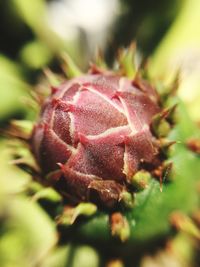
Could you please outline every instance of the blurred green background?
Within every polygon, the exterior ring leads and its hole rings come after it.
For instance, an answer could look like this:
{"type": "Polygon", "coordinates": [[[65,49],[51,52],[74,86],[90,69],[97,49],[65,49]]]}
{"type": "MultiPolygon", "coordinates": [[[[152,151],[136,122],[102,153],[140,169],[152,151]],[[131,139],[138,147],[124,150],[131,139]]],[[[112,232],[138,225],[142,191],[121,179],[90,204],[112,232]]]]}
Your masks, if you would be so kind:
{"type": "MultiPolygon", "coordinates": [[[[138,53],[143,57],[150,57],[150,75],[156,84],[162,80],[167,85],[171,82],[176,72],[181,69],[181,81],[178,92],[185,103],[192,118],[198,122],[200,118],[200,0],[164,0],[160,1],[136,0],[42,0],[0,0],[0,31],[1,35],[0,48],[0,128],[5,128],[11,119],[35,119],[35,113],[27,103],[30,93],[42,78],[43,71],[47,66],[56,72],[60,72],[60,56],[65,51],[71,56],[79,67],[86,71],[98,48],[102,50],[107,60],[111,64],[119,47],[129,45],[132,40],[137,41],[138,53]]],[[[92,267],[99,266],[99,256],[93,248],[85,245],[78,246],[69,244],[56,247],[58,238],[53,221],[33,199],[33,201],[24,193],[29,186],[31,177],[10,164],[13,147],[12,141],[9,146],[2,136],[0,143],[0,266],[4,267],[27,266],[62,266],[70,267],[83,266],[92,267]]]]}
{"type": "Polygon", "coordinates": [[[121,0],[89,0],[85,1],[79,0],[72,1],[68,0],[37,0],[33,1],[19,0],[0,1],[0,30],[1,34],[0,51],[0,123],[6,121],[11,117],[27,117],[27,111],[19,96],[28,94],[31,86],[37,83],[43,69],[47,66],[59,72],[59,57],[63,51],[67,51],[69,54],[82,69],[86,70],[90,61],[94,56],[96,49],[100,48],[106,56],[107,60],[111,63],[119,47],[128,45],[132,40],[136,40],[138,49],[143,58],[151,55],[151,72],[153,77],[169,82],[173,75],[178,69],[182,69],[183,81],[180,90],[180,95],[187,103],[192,116],[197,120],[199,115],[198,103],[200,99],[199,80],[200,42],[199,17],[200,3],[196,0],[173,0],[151,1],[143,0],[139,1],[121,0]]]}

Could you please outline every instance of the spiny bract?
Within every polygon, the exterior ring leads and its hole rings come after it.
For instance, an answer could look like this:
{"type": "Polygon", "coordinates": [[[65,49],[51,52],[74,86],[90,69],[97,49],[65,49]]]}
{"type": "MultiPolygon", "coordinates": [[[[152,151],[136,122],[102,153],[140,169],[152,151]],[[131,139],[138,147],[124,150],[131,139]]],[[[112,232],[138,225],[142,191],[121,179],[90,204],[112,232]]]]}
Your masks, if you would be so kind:
{"type": "MultiPolygon", "coordinates": [[[[154,88],[143,80],[130,79],[110,71],[98,71],[94,67],[90,74],[84,75],[64,82],[54,89],[43,105],[39,121],[35,127],[32,136],[32,149],[41,168],[43,176],[47,176],[48,180],[56,189],[73,202],[90,201],[108,207],[113,207],[122,200],[125,192],[134,192],[137,186],[136,175],[138,171],[143,171],[153,172],[161,166],[164,157],[160,148],[160,142],[155,133],[152,121],[158,121],[157,130],[160,125],[160,118],[164,119],[167,114],[160,115],[162,110],[159,97],[154,88]]],[[[165,121],[169,128],[169,123],[165,121]]]]}

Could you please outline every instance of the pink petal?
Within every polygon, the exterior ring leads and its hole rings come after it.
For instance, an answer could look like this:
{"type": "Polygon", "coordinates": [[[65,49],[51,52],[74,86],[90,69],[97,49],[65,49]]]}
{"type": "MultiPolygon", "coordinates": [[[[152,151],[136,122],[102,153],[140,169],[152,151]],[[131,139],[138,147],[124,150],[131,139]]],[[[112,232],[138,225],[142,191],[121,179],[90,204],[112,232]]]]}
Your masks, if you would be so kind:
{"type": "Polygon", "coordinates": [[[147,129],[146,129],[142,131],[137,133],[137,134],[128,136],[125,141],[126,146],[125,151],[125,171],[127,176],[130,177],[138,170],[140,163],[145,162],[151,163],[155,157],[157,153],[157,150],[152,141],[152,136],[149,130],[147,129]]]}
{"type": "Polygon", "coordinates": [[[53,129],[56,134],[66,143],[71,145],[72,143],[72,138],[70,134],[70,128],[71,120],[68,112],[62,110],[62,107],[58,107],[55,111],[54,116],[53,129]]]}
{"type": "Polygon", "coordinates": [[[72,101],[73,99],[73,98],[80,88],[80,84],[76,83],[74,85],[73,83],[70,87],[69,85],[65,88],[63,96],[60,98],[64,101],[72,101]]]}
{"type": "Polygon", "coordinates": [[[118,92],[118,96],[122,103],[128,119],[129,123],[130,126],[133,132],[134,133],[135,133],[142,130],[143,126],[150,123],[152,119],[152,116],[159,112],[159,107],[151,100],[146,95],[142,94],[135,94],[127,92],[118,92]]]}
{"type": "Polygon", "coordinates": [[[63,164],[68,160],[72,153],[72,149],[67,145],[50,129],[49,129],[47,125],[44,126],[43,138],[40,143],[40,149],[39,147],[40,154],[39,161],[42,167],[42,170],[46,173],[58,169],[58,167],[57,163],[63,163],[63,164]]]}
{"type": "Polygon", "coordinates": [[[62,171],[64,176],[64,187],[60,188],[61,192],[67,192],[70,196],[71,194],[71,199],[76,199],[84,201],[89,200],[87,199],[88,191],[88,187],[90,183],[90,182],[95,178],[90,175],[84,174],[78,171],[74,170],[67,165],[65,165],[62,167],[62,171]]]}
{"type": "MultiPolygon", "coordinates": [[[[80,94],[76,102],[74,107],[74,111],[72,112],[74,119],[73,118],[75,133],[81,132],[86,135],[96,135],[102,133],[107,130],[115,127],[122,126],[127,124],[127,120],[125,116],[121,113],[118,110],[103,99],[92,93],[86,90],[80,92],[80,94]]],[[[76,138],[77,141],[77,135],[76,138]]]]}
{"type": "Polygon", "coordinates": [[[112,97],[119,88],[119,83],[120,77],[115,75],[96,75],[95,79],[91,82],[89,82],[83,83],[83,86],[87,88],[87,87],[91,87],[95,90],[104,95],[110,98],[112,98],[112,97]]]}
{"type": "Polygon", "coordinates": [[[123,174],[124,154],[124,135],[129,135],[130,131],[128,127],[119,127],[119,129],[114,129],[106,134],[107,133],[97,136],[86,137],[84,134],[79,135],[80,140],[81,144],[79,144],[76,154],[70,158],[68,162],[68,166],[76,170],[86,174],[91,174],[102,178],[107,180],[111,179],[123,182],[126,176],[123,174]]]}

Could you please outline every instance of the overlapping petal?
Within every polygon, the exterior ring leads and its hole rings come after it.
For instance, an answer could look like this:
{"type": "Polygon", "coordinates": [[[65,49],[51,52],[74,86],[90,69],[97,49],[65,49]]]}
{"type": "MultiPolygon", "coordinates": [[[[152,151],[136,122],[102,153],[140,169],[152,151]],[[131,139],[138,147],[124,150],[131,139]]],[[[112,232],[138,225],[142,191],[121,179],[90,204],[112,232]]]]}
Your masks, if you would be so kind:
{"type": "Polygon", "coordinates": [[[133,83],[127,78],[108,73],[110,74],[99,74],[87,75],[73,79],[61,85],[47,100],[43,107],[39,123],[36,126],[32,138],[33,150],[44,174],[47,174],[61,168],[61,174],[62,183],[59,184],[60,191],[74,199],[87,200],[93,193],[102,202],[116,203],[120,197],[120,193],[129,181],[132,176],[140,169],[141,163],[145,162],[149,163],[153,162],[158,154],[158,151],[153,142],[154,138],[150,130],[150,124],[153,116],[160,111],[158,103],[157,95],[152,87],[145,88],[145,83],[137,87],[137,82],[133,83]]]}

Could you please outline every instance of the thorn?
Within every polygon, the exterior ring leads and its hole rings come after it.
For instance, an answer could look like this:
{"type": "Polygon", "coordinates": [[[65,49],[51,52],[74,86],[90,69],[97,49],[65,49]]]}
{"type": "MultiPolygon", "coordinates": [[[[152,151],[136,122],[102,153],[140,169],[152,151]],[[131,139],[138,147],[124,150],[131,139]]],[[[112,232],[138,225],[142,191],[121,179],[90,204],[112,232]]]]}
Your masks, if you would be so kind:
{"type": "Polygon", "coordinates": [[[159,145],[162,152],[166,155],[168,154],[171,148],[174,144],[177,144],[177,141],[173,141],[165,139],[166,138],[161,138],[159,141],[159,145]]]}
{"type": "Polygon", "coordinates": [[[170,181],[172,177],[170,176],[172,175],[173,163],[171,162],[165,162],[152,172],[152,174],[159,179],[160,183],[160,189],[162,193],[162,187],[164,182],[166,181],[170,181]]]}
{"type": "Polygon", "coordinates": [[[146,92],[145,91],[143,87],[141,82],[142,82],[140,73],[141,72],[137,71],[133,80],[132,81],[132,85],[136,87],[142,91],[142,92],[146,92]]]}
{"type": "Polygon", "coordinates": [[[174,77],[174,79],[171,84],[171,87],[168,93],[169,97],[171,95],[176,95],[177,91],[178,90],[181,78],[181,74],[182,72],[180,67],[177,71],[177,72],[174,77]]]}
{"type": "Polygon", "coordinates": [[[177,72],[177,73],[174,77],[174,79],[169,86],[168,86],[164,88],[162,88],[162,91],[160,92],[162,103],[163,101],[163,105],[171,96],[173,96],[177,94],[178,87],[179,88],[181,74],[181,70],[180,68],[177,72]]]}
{"type": "Polygon", "coordinates": [[[99,48],[97,50],[96,48],[95,57],[95,62],[96,66],[97,66],[105,70],[107,69],[107,67],[104,57],[102,50],[99,48]]]}
{"type": "Polygon", "coordinates": [[[34,101],[40,106],[42,106],[42,105],[44,102],[45,96],[36,91],[31,91],[30,94],[34,101]]]}
{"type": "Polygon", "coordinates": [[[71,58],[66,52],[61,55],[61,56],[64,62],[63,66],[62,66],[64,73],[68,76],[66,77],[72,78],[77,77],[83,75],[83,74],[72,58],[71,58]]]}
{"type": "Polygon", "coordinates": [[[153,121],[154,121],[158,122],[162,120],[167,119],[167,120],[171,118],[171,117],[175,111],[177,107],[177,103],[172,106],[163,110],[159,113],[157,114],[153,117],[153,121]]]}
{"type": "Polygon", "coordinates": [[[59,77],[48,68],[47,68],[43,70],[44,74],[46,77],[48,81],[51,86],[55,87],[59,85],[60,85],[61,81],[59,77]]]}
{"type": "Polygon", "coordinates": [[[162,112],[155,115],[152,120],[151,124],[151,128],[154,134],[158,137],[166,137],[169,133],[171,129],[171,125],[169,123],[166,119],[170,111],[168,109],[163,111],[162,112]]]}
{"type": "Polygon", "coordinates": [[[178,105],[177,103],[175,104],[166,110],[166,117],[165,117],[168,121],[169,122],[173,125],[174,124],[177,122],[177,109],[178,105]]]}
{"type": "Polygon", "coordinates": [[[170,119],[173,115],[178,105],[176,102],[175,104],[170,107],[163,110],[160,114],[161,118],[170,120],[170,119]]]}
{"type": "Polygon", "coordinates": [[[38,111],[39,107],[39,105],[35,100],[35,99],[25,96],[22,96],[20,99],[21,102],[28,107],[35,111],[38,111]]]}
{"type": "Polygon", "coordinates": [[[170,175],[172,175],[173,163],[171,162],[164,162],[164,164],[162,170],[162,181],[165,182],[166,180],[170,180],[169,177],[170,179],[170,175]]]}
{"type": "Polygon", "coordinates": [[[163,190],[163,184],[169,177],[169,175],[171,171],[173,164],[172,162],[169,163],[165,165],[162,165],[160,169],[159,177],[160,187],[160,192],[164,191],[163,190]]]}
{"type": "Polygon", "coordinates": [[[160,139],[162,149],[163,148],[168,148],[177,143],[178,142],[174,140],[170,141],[172,140],[163,139],[160,139]]]}
{"type": "Polygon", "coordinates": [[[143,70],[143,72],[145,72],[145,75],[148,71],[148,67],[149,69],[150,62],[149,58],[143,58],[140,64],[139,69],[143,70]]]}

